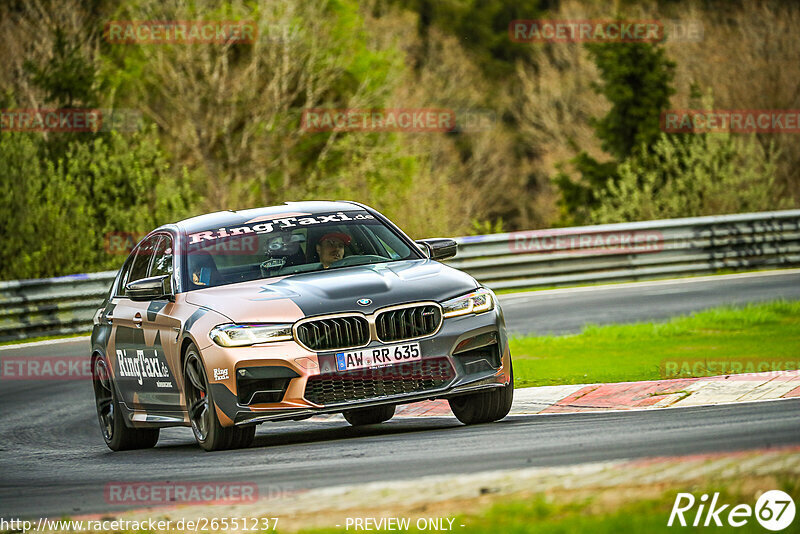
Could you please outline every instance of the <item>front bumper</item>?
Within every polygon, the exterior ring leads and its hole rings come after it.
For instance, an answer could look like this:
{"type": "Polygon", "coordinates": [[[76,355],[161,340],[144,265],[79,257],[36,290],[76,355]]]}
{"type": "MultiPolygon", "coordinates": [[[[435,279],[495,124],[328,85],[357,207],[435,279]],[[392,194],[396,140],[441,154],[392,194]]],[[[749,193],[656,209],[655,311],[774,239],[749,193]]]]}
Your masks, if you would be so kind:
{"type": "MultiPolygon", "coordinates": [[[[467,393],[504,386],[511,380],[510,356],[502,313],[498,307],[486,313],[445,319],[436,335],[410,340],[419,343],[422,354],[422,363],[447,362],[451,370],[446,379],[437,381],[435,387],[395,394],[386,394],[354,399],[338,397],[336,401],[320,403],[310,402],[307,386],[327,377],[337,377],[334,352],[310,352],[293,342],[273,343],[249,347],[223,348],[212,344],[201,351],[207,367],[219,419],[224,426],[306,418],[318,414],[341,412],[345,410],[391,404],[404,404],[428,399],[445,398],[467,393]],[[244,395],[239,395],[235,378],[239,372],[251,373],[261,367],[273,367],[262,372],[271,375],[277,373],[286,377],[282,394],[278,382],[270,382],[270,391],[274,391],[278,402],[242,403],[243,397],[252,398],[249,391],[244,395]],[[215,382],[214,375],[227,377],[215,382]]],[[[365,348],[385,346],[379,342],[373,342],[365,348]]],[[[268,395],[257,398],[266,400],[268,395]]]]}

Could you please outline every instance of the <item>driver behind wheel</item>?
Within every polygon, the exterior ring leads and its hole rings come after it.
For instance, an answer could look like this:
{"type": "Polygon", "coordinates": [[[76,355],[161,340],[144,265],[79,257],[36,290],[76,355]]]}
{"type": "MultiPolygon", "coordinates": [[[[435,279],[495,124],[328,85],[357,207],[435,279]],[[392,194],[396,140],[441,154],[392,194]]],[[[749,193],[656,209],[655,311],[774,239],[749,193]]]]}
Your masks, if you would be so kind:
{"type": "Polygon", "coordinates": [[[351,240],[350,236],[344,233],[338,232],[332,232],[322,236],[316,245],[316,249],[322,265],[325,269],[329,268],[331,264],[344,258],[345,252],[345,246],[350,244],[351,240]]]}

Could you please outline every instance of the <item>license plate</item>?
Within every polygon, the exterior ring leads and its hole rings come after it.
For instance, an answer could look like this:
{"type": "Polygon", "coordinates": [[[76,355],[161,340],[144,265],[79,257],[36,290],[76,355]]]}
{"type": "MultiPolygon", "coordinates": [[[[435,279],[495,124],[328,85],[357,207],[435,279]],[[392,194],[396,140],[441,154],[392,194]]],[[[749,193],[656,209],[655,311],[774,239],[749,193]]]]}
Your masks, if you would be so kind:
{"type": "Polygon", "coordinates": [[[419,360],[422,358],[421,351],[419,347],[419,343],[408,343],[370,348],[352,351],[336,353],[336,358],[337,370],[342,371],[356,369],[378,367],[419,360]]]}

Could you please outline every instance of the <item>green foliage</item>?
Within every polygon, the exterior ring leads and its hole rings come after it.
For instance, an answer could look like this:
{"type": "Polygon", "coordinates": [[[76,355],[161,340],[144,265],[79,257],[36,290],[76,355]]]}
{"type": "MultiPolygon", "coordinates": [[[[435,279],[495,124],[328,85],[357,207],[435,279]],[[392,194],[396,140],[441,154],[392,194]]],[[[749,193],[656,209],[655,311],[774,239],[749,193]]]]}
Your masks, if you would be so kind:
{"type": "Polygon", "coordinates": [[[731,213],[763,211],[778,209],[787,205],[787,200],[776,201],[774,178],[778,152],[771,146],[765,149],[752,137],[740,137],[722,133],[684,136],[663,134],[649,149],[645,148],[619,165],[619,180],[611,183],[600,193],[597,206],[591,212],[590,220],[594,223],[607,223],[731,213]]]}
{"type": "MultiPolygon", "coordinates": [[[[376,206],[416,237],[509,231],[552,225],[560,192],[561,224],[697,214],[780,207],[779,194],[796,195],[790,178],[797,172],[790,136],[781,137],[780,189],[771,185],[776,152],[730,140],[727,145],[697,138],[683,144],[658,138],[658,113],[668,105],[674,67],[660,46],[641,44],[599,44],[586,47],[598,70],[594,71],[579,45],[513,43],[507,29],[513,19],[566,18],[581,10],[594,14],[602,3],[487,0],[273,0],[162,2],[155,0],[45,0],[34,2],[0,2],[0,19],[9,38],[0,41],[0,108],[94,107],[137,112],[158,127],[126,137],[114,134],[0,132],[0,182],[5,188],[0,219],[4,229],[25,229],[0,246],[1,278],[45,276],[115,267],[123,258],[104,253],[103,237],[108,231],[142,232],[185,214],[277,204],[285,201],[316,198],[350,198],[376,206]],[[443,134],[303,131],[299,119],[306,108],[379,108],[383,107],[431,107],[490,110],[499,118],[489,129],[443,134]],[[102,38],[103,27],[109,20],[253,20],[259,26],[256,43],[228,45],[112,44],[102,38]],[[547,182],[555,163],[576,155],[554,180],[556,191],[547,182]],[[586,117],[604,115],[591,123],[607,156],[600,157],[586,117]],[[593,93],[588,84],[599,73],[602,80],[593,93]],[[522,94],[537,103],[526,108],[522,94]],[[745,171],[734,177],[736,164],[745,171]]],[[[754,45],[760,36],[745,34],[738,53],[757,51],[790,81],[792,12],[764,10],[765,21],[787,20],[782,38],[766,48],[754,45]]],[[[708,57],[736,58],[730,40],[709,31],[697,60],[665,44],[681,62],[681,78],[720,88],[691,72],[693,67],[707,73],[708,57]]],[[[774,93],[771,107],[790,107],[781,92],[774,93]]],[[[711,22],[715,11],[699,7],[698,18],[711,22]]],[[[759,76],[784,90],[783,77],[759,76]]],[[[659,7],[643,8],[642,15],[670,13],[659,7]]],[[[754,20],[744,11],[735,11],[731,20],[754,20]]],[[[742,95],[759,93],[758,83],[742,95]]],[[[629,12],[627,0],[615,8],[629,12]]],[[[717,31],[729,23],[706,26],[717,31]]],[[[778,31],[780,24],[761,24],[778,31]]]]}
{"type": "Polygon", "coordinates": [[[554,177],[553,182],[560,190],[561,194],[562,222],[567,223],[573,222],[582,223],[588,221],[592,208],[598,205],[601,193],[609,184],[613,184],[617,178],[617,161],[599,162],[585,152],[581,152],[570,162],[581,176],[581,181],[575,182],[566,172],[561,172],[554,177]]]}
{"type": "Polygon", "coordinates": [[[174,174],[158,140],[156,128],[152,126],[143,131],[135,132],[130,138],[115,131],[106,137],[99,137],[90,143],[73,144],[63,165],[64,179],[85,181],[90,183],[96,221],[103,233],[123,231],[139,233],[147,232],[164,223],[173,221],[186,214],[193,200],[193,195],[185,168],[174,174]]]}
{"type": "MultiPolygon", "coordinates": [[[[586,326],[579,335],[561,336],[535,336],[517,337],[510,340],[511,351],[514,356],[515,386],[520,387],[551,385],[669,379],[664,369],[667,362],[680,365],[684,362],[703,361],[720,363],[753,360],[779,363],[790,368],[796,368],[800,346],[800,302],[775,301],[768,303],[748,305],[740,308],[720,307],[658,323],[641,323],[624,325],[586,326]]],[[[709,376],[703,367],[696,376],[709,376]]]]}
{"type": "MultiPolygon", "coordinates": [[[[399,51],[392,48],[377,50],[369,46],[367,30],[359,10],[358,2],[354,0],[334,0],[327,5],[324,16],[330,21],[332,37],[331,48],[326,48],[326,52],[345,59],[344,70],[340,76],[340,81],[348,81],[349,85],[341,87],[343,93],[330,95],[342,102],[359,90],[370,93],[383,93],[390,78],[400,74],[397,69],[403,69],[403,62],[399,51]]],[[[315,37],[309,33],[304,37],[310,40],[315,37]]]]}
{"type": "Polygon", "coordinates": [[[71,42],[62,28],[56,27],[55,31],[52,53],[45,63],[39,64],[29,61],[24,62],[24,68],[31,77],[31,81],[45,93],[48,102],[57,106],[69,107],[79,105],[86,107],[94,107],[97,103],[97,99],[94,85],[95,79],[95,69],[89,58],[85,57],[81,49],[80,43],[71,42]]]}
{"type": "Polygon", "coordinates": [[[642,43],[593,43],[586,45],[600,72],[603,82],[595,88],[613,104],[606,117],[593,121],[597,136],[602,142],[602,148],[618,160],[622,160],[633,154],[638,147],[650,145],[660,134],[659,118],[661,111],[668,108],[670,96],[675,92],[671,85],[674,75],[675,63],[666,58],[664,49],[652,44],[642,43]]]}
{"type": "Polygon", "coordinates": [[[543,14],[547,3],[540,0],[516,0],[512,2],[504,0],[394,0],[396,4],[415,11],[419,14],[419,33],[424,39],[432,27],[456,37],[474,55],[486,74],[493,77],[505,77],[513,72],[516,61],[526,61],[530,56],[532,48],[529,44],[511,42],[508,33],[509,23],[513,20],[538,18],[543,14]]]}
{"type": "MultiPolygon", "coordinates": [[[[199,183],[202,210],[255,207],[304,198],[336,196],[342,190],[359,191],[367,176],[356,176],[357,169],[379,169],[378,161],[402,159],[396,143],[390,137],[336,132],[309,133],[301,130],[302,111],[307,108],[382,107],[395,81],[404,75],[403,55],[397,48],[375,46],[355,0],[316,0],[300,3],[263,0],[242,4],[201,1],[189,5],[146,2],[128,8],[119,16],[125,19],[188,20],[200,18],[253,20],[259,27],[257,41],[251,45],[191,47],[109,47],[103,75],[113,79],[118,71],[121,77],[115,87],[121,105],[146,109],[162,130],[164,144],[173,159],[188,162],[188,167],[204,177],[199,183]],[[127,76],[132,72],[142,76],[127,76]]],[[[404,166],[386,166],[388,176],[404,166]]]]}
{"type": "Polygon", "coordinates": [[[473,219],[471,222],[472,227],[471,228],[470,235],[485,235],[499,233],[504,233],[503,218],[499,218],[493,222],[489,220],[483,220],[473,219]]]}
{"type": "Polygon", "coordinates": [[[602,147],[616,159],[601,163],[582,151],[571,163],[582,178],[575,182],[563,171],[553,181],[561,189],[562,219],[582,223],[607,223],[769,210],[791,205],[788,200],[776,201],[775,174],[779,155],[772,145],[764,149],[755,139],[722,134],[698,135],[668,135],[660,133],[660,112],[668,107],[675,64],[664,57],[664,50],[648,44],[590,44],[588,48],[600,71],[604,83],[596,89],[613,104],[606,117],[593,121],[597,136],[602,142],[602,147]]]}
{"type": "Polygon", "coordinates": [[[606,116],[591,121],[603,149],[614,157],[612,161],[600,162],[585,152],[581,152],[570,162],[581,177],[575,182],[567,173],[561,172],[554,178],[554,182],[561,192],[562,222],[571,223],[586,223],[592,210],[596,208],[605,190],[615,184],[618,179],[617,164],[635,154],[638,148],[646,152],[661,133],[659,121],[661,111],[668,108],[670,95],[674,93],[671,83],[674,76],[675,64],[666,58],[664,49],[648,43],[594,43],[585,45],[598,68],[603,82],[594,86],[595,91],[608,99],[612,106],[606,116]]]}

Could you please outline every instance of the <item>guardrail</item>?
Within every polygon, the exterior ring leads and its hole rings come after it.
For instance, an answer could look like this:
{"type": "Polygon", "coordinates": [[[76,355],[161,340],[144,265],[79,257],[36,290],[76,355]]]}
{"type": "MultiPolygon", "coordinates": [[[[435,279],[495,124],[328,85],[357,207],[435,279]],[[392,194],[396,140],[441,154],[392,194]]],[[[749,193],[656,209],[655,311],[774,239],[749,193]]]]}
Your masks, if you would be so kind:
{"type": "MultiPolygon", "coordinates": [[[[467,272],[492,289],[506,289],[568,285],[609,281],[624,281],[718,272],[722,270],[746,270],[795,266],[800,265],[800,210],[782,211],[529,231],[456,238],[460,253],[446,263],[467,272]]],[[[45,279],[0,282],[0,341],[84,332],[90,329],[93,315],[109,288],[116,272],[111,271],[45,279]]]]}
{"type": "Polygon", "coordinates": [[[41,336],[61,335],[86,332],[91,329],[93,315],[108,291],[117,271],[108,271],[95,273],[74,275],[55,278],[0,282],[0,341],[6,341],[41,336]]]}

